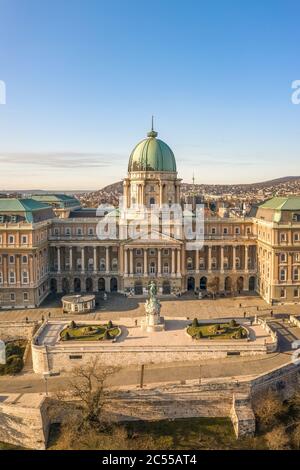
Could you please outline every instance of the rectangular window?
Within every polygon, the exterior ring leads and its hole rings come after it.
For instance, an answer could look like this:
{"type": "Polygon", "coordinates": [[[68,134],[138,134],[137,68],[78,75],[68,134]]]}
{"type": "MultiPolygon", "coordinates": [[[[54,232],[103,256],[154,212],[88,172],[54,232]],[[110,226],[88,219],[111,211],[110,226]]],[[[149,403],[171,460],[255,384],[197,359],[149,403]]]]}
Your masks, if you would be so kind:
{"type": "Polygon", "coordinates": [[[71,230],[68,226],[65,230],[65,235],[70,236],[71,234],[71,230]]]}
{"type": "Polygon", "coordinates": [[[0,272],[0,284],[3,284],[3,275],[1,271],[0,272]]]}
{"type": "Polygon", "coordinates": [[[24,284],[28,284],[28,273],[27,271],[23,271],[22,274],[22,283],[24,284]]]}
{"type": "Polygon", "coordinates": [[[9,274],[9,282],[10,284],[14,284],[15,282],[15,273],[14,271],[10,271],[9,274]]]}
{"type": "Polygon", "coordinates": [[[294,242],[299,242],[300,240],[300,236],[299,232],[295,232],[297,233],[294,233],[294,242]]]}
{"type": "Polygon", "coordinates": [[[25,292],[23,294],[23,299],[24,301],[28,301],[28,294],[29,293],[25,292]]]}
{"type": "Polygon", "coordinates": [[[28,256],[27,255],[23,255],[22,258],[22,262],[23,264],[27,264],[28,262],[28,256]]]}
{"type": "Polygon", "coordinates": [[[238,235],[240,234],[240,227],[235,227],[235,234],[238,235]]]}
{"type": "Polygon", "coordinates": [[[15,300],[15,294],[14,293],[10,293],[10,301],[14,302],[15,300]]]}
{"type": "Polygon", "coordinates": [[[28,242],[28,236],[26,235],[22,235],[21,242],[23,244],[27,244],[28,242]]]}
{"type": "Polygon", "coordinates": [[[295,268],[293,272],[293,279],[294,281],[298,281],[299,279],[299,272],[298,268],[295,268]]]}
{"type": "Polygon", "coordinates": [[[281,253],[280,256],[280,261],[281,263],[285,263],[287,260],[287,254],[285,253],[281,253]]]}
{"type": "Polygon", "coordinates": [[[225,227],[223,229],[223,234],[226,235],[228,234],[228,229],[229,228],[225,227]]]}
{"type": "Polygon", "coordinates": [[[217,228],[213,227],[211,229],[211,234],[214,235],[216,234],[216,229],[217,228]]]}
{"type": "Polygon", "coordinates": [[[69,359],[74,360],[82,359],[82,355],[69,355],[69,359]]]}
{"type": "Polygon", "coordinates": [[[300,289],[296,288],[294,290],[294,297],[299,297],[299,290],[300,289]]]}
{"type": "Polygon", "coordinates": [[[285,242],[287,240],[287,236],[285,232],[281,232],[283,233],[280,233],[280,240],[281,242],[285,242]]]}
{"type": "Polygon", "coordinates": [[[8,238],[8,243],[10,244],[14,244],[14,235],[9,235],[8,238]]]}
{"type": "Polygon", "coordinates": [[[94,231],[93,227],[89,227],[91,228],[88,228],[88,234],[89,236],[93,236],[94,235],[94,231]]]}
{"type": "Polygon", "coordinates": [[[80,236],[82,235],[82,228],[78,227],[77,230],[77,235],[80,236]]]}
{"type": "Polygon", "coordinates": [[[10,264],[14,264],[15,260],[15,259],[14,255],[10,255],[9,258],[9,262],[10,264]]]}
{"type": "Polygon", "coordinates": [[[281,269],[280,272],[280,281],[285,281],[286,279],[286,271],[285,269],[281,269]]]}

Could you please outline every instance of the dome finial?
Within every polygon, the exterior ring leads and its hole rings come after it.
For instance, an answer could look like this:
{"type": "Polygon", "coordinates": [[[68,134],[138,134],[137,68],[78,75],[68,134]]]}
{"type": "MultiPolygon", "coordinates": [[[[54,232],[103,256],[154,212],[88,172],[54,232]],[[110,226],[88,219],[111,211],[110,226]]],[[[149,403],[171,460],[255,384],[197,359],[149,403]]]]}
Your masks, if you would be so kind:
{"type": "Polygon", "coordinates": [[[154,116],[152,115],[151,127],[151,131],[147,133],[148,138],[149,137],[153,137],[153,138],[157,137],[158,133],[155,131],[154,130],[154,116]]]}

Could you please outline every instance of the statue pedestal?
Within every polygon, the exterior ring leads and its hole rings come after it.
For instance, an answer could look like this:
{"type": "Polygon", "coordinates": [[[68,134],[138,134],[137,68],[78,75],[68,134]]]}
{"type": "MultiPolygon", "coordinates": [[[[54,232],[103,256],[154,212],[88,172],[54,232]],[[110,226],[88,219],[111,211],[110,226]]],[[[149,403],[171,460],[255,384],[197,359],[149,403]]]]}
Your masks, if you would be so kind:
{"type": "Polygon", "coordinates": [[[141,322],[141,327],[142,331],[150,332],[161,331],[165,330],[165,325],[164,318],[160,316],[160,308],[161,308],[159,300],[155,297],[148,299],[145,304],[146,316],[141,322]]]}
{"type": "Polygon", "coordinates": [[[153,324],[149,324],[151,323],[147,321],[147,318],[141,320],[141,330],[147,332],[155,332],[164,331],[165,329],[165,325],[164,318],[162,317],[160,317],[160,323],[153,324]]]}

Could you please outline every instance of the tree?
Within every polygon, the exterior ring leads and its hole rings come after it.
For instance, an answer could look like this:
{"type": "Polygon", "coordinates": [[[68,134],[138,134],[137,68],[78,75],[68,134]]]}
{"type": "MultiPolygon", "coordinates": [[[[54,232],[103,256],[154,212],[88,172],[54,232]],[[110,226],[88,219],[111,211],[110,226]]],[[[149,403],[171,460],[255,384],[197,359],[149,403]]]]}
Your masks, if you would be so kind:
{"type": "Polygon", "coordinates": [[[111,320],[109,320],[107,326],[108,330],[109,329],[113,328],[113,324],[111,320]]]}
{"type": "Polygon", "coordinates": [[[265,437],[268,447],[271,450],[281,450],[288,449],[289,447],[289,437],[287,433],[286,432],[285,426],[281,425],[279,425],[266,434],[265,437]]]}
{"type": "Polygon", "coordinates": [[[214,299],[219,290],[219,278],[217,277],[212,277],[214,278],[209,279],[207,285],[207,290],[212,293],[214,299]]]}
{"type": "Polygon", "coordinates": [[[192,324],[193,327],[198,327],[199,326],[198,319],[196,318],[194,318],[192,324]]]}
{"type": "Polygon", "coordinates": [[[71,433],[75,441],[81,433],[85,433],[90,429],[94,429],[99,432],[109,428],[110,424],[107,415],[103,415],[109,403],[109,396],[106,389],[108,379],[118,371],[118,368],[112,367],[100,367],[97,356],[87,364],[75,367],[69,380],[67,392],[61,392],[56,395],[56,401],[53,405],[53,415],[58,414],[63,416],[62,428],[63,426],[63,432],[71,433]]]}
{"type": "Polygon", "coordinates": [[[268,427],[276,423],[280,415],[284,410],[284,405],[277,393],[270,390],[264,393],[258,398],[254,399],[253,404],[254,412],[258,421],[258,424],[262,427],[268,427]]]}

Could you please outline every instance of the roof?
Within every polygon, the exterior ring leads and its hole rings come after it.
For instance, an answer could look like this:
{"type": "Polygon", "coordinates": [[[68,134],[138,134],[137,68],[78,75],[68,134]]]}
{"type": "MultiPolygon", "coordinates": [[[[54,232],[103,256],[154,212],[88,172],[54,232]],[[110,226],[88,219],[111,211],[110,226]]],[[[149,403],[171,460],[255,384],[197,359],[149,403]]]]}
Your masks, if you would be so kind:
{"type": "Polygon", "coordinates": [[[30,223],[35,222],[49,218],[53,217],[53,214],[51,205],[40,202],[33,199],[2,198],[0,201],[0,214],[20,214],[30,223]]]}
{"type": "Polygon", "coordinates": [[[145,139],[138,143],[132,152],[129,160],[128,169],[129,172],[136,171],[158,171],[177,172],[175,157],[169,146],[161,140],[156,138],[157,134],[153,129],[148,134],[148,138],[145,139]]]}
{"type": "Polygon", "coordinates": [[[300,196],[292,196],[290,197],[274,197],[266,201],[259,205],[259,208],[267,209],[280,210],[300,210],[300,196]]]}
{"type": "Polygon", "coordinates": [[[64,194],[58,194],[52,193],[54,194],[42,194],[32,195],[32,198],[37,201],[44,202],[60,208],[71,207],[79,206],[80,202],[73,196],[68,195],[64,194]]]}
{"type": "Polygon", "coordinates": [[[15,212],[34,211],[52,207],[47,204],[42,203],[32,199],[26,199],[6,198],[2,198],[4,199],[0,199],[0,212],[15,212]]]}

